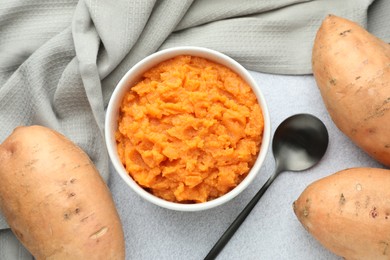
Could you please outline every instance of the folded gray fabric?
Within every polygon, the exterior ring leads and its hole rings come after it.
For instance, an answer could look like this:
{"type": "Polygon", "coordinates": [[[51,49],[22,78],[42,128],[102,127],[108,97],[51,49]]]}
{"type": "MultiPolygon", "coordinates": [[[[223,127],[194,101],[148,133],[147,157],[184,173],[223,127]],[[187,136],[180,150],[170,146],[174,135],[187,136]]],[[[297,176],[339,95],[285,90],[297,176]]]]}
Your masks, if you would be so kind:
{"type": "MultiPolygon", "coordinates": [[[[368,28],[372,33],[385,40],[390,42],[390,0],[319,0],[315,1],[301,0],[266,0],[260,1],[240,0],[195,0],[158,1],[146,0],[133,1],[63,0],[1,0],[0,8],[0,143],[19,125],[41,124],[58,130],[83,148],[89,155],[105,180],[109,182],[108,159],[104,143],[104,111],[115,85],[129,68],[141,59],[157,50],[182,45],[191,45],[207,47],[220,51],[232,57],[251,70],[281,74],[311,74],[311,48],[315,34],[323,18],[331,13],[353,20],[368,28]]],[[[29,259],[28,255],[8,230],[0,231],[0,259],[29,259]]],[[[0,213],[0,229],[7,229],[7,225],[0,213]]]]}

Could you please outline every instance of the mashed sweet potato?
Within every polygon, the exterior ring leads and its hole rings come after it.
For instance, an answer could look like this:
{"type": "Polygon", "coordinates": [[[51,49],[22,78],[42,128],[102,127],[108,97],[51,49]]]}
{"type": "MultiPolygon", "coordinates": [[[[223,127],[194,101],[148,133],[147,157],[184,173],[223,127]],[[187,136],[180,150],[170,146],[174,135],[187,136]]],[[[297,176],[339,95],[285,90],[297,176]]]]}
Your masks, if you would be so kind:
{"type": "Polygon", "coordinates": [[[178,56],[160,64],[146,72],[140,82],[134,86],[125,96],[121,105],[118,129],[116,136],[118,152],[122,162],[132,178],[140,185],[153,194],[169,201],[185,203],[199,203],[214,199],[228,192],[240,183],[254,163],[260,148],[263,131],[263,116],[255,95],[249,85],[231,70],[223,66],[199,57],[187,56],[178,56]]]}

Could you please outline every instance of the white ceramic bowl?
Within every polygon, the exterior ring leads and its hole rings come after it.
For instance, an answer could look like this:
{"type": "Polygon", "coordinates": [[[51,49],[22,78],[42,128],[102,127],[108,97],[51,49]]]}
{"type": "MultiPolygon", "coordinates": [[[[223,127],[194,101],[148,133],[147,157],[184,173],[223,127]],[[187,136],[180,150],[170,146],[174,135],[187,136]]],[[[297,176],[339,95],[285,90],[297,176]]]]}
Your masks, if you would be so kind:
{"type": "Polygon", "coordinates": [[[181,211],[198,211],[212,208],[225,203],[235,197],[248,186],[259,172],[267,153],[270,141],[270,119],[267,105],[261,90],[247,70],[233,59],[219,52],[209,49],[198,47],[175,47],[157,52],[143,59],[130,69],[124,76],[117,85],[110,99],[106,114],[105,131],[106,144],[110,158],[115,169],[128,186],[143,198],[159,206],[169,209],[181,211]],[[255,163],[248,174],[239,185],[224,195],[208,202],[193,204],[185,204],[170,202],[155,196],[145,190],[134,181],[129,175],[122,164],[118,156],[115,138],[115,133],[117,129],[119,109],[124,95],[131,87],[138,82],[144,72],[145,72],[161,62],[179,55],[188,55],[202,57],[223,65],[229,68],[241,76],[252,88],[257,98],[263,113],[264,121],[264,129],[262,142],[258,157],[255,163]]]}

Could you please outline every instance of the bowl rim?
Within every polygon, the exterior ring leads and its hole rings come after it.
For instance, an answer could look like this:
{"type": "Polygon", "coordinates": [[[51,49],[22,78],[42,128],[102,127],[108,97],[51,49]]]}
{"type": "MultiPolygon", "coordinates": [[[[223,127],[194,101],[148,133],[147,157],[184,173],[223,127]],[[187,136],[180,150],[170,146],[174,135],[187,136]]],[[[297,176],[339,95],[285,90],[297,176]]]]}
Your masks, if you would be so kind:
{"type": "Polygon", "coordinates": [[[117,84],[110,98],[107,108],[105,118],[105,140],[108,153],[115,170],[130,188],[143,198],[152,203],[161,207],[178,211],[199,211],[213,208],[231,200],[247,188],[260,171],[269,149],[271,128],[269,112],[267,104],[262,92],[256,82],[248,71],[239,63],[230,57],[222,53],[208,48],[191,46],[181,46],[166,49],[156,52],[142,59],[129,69],[117,84]],[[248,83],[255,94],[263,115],[264,125],[262,141],[259,153],[254,164],[244,179],[234,188],[225,194],[213,200],[201,203],[185,204],[167,201],[148,192],[138,184],[133,179],[127,172],[121,162],[117,153],[115,137],[115,133],[117,126],[118,111],[124,95],[131,87],[130,81],[133,76],[135,76],[132,81],[136,81],[144,72],[162,62],[179,55],[188,55],[202,57],[225,66],[232,70],[239,75],[248,83]]]}

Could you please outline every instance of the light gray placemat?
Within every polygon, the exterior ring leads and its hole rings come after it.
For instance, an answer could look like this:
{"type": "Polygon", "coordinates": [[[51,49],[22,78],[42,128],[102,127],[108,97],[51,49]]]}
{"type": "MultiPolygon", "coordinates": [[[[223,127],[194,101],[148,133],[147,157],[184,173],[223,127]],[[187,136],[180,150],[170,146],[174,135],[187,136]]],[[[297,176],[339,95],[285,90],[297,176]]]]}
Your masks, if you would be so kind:
{"type": "MultiPolygon", "coordinates": [[[[220,0],[211,1],[203,0],[193,1],[189,0],[161,1],[143,0],[133,1],[65,0],[1,0],[0,8],[0,141],[4,140],[16,126],[36,124],[44,125],[60,131],[83,148],[95,163],[105,180],[109,181],[108,161],[103,138],[104,109],[117,82],[131,66],[144,57],[160,49],[181,45],[192,45],[209,47],[223,52],[231,56],[248,68],[253,70],[281,74],[310,74],[310,52],[315,33],[321,21],[330,12],[357,21],[385,40],[390,41],[389,13],[390,1],[382,0],[319,0],[315,1],[299,0],[230,1],[220,0]]],[[[7,244],[4,231],[0,236],[0,259],[10,259],[9,250],[2,250],[7,244]]],[[[0,213],[0,229],[8,228],[0,213]]]]}

